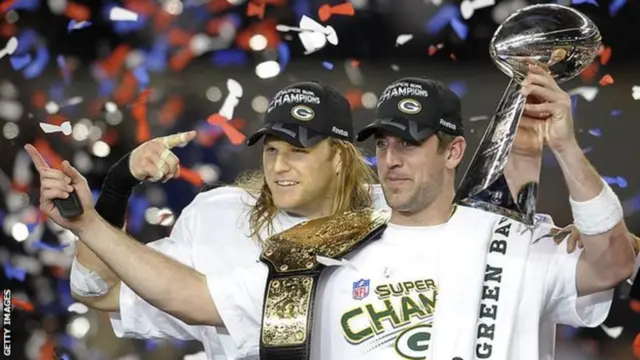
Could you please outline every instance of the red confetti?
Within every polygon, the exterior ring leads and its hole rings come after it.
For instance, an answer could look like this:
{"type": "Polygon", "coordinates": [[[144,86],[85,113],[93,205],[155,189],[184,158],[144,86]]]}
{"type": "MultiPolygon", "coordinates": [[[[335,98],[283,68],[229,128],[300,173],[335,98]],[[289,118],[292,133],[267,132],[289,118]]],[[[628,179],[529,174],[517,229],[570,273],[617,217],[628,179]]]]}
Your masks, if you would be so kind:
{"type": "Polygon", "coordinates": [[[581,78],[583,82],[587,83],[592,81],[595,77],[599,71],[599,67],[597,63],[593,62],[580,74],[580,78],[581,78]]]}
{"type": "Polygon", "coordinates": [[[438,50],[435,45],[430,45],[428,49],[428,52],[429,56],[433,56],[438,50]]]}
{"type": "Polygon", "coordinates": [[[200,176],[197,172],[188,168],[185,168],[181,167],[180,170],[179,178],[180,178],[190,183],[196,187],[202,187],[203,185],[203,181],[200,176]]]}
{"type": "Polygon", "coordinates": [[[633,350],[634,356],[638,359],[640,359],[640,332],[636,337],[633,343],[633,350]]]}
{"type": "Polygon", "coordinates": [[[69,2],[67,6],[65,13],[66,16],[77,21],[86,21],[90,19],[90,12],[89,8],[83,5],[73,3],[69,2]]]}
{"type": "Polygon", "coordinates": [[[351,89],[353,90],[349,90],[344,94],[349,103],[352,110],[359,109],[363,107],[362,100],[362,91],[361,91],[357,89],[351,89]]]}
{"type": "Polygon", "coordinates": [[[146,103],[149,96],[151,92],[149,89],[144,89],[141,93],[136,102],[132,108],[132,115],[136,121],[137,124],[136,139],[138,143],[143,143],[151,139],[151,135],[147,118],[147,108],[146,103]]]}
{"type": "Polygon", "coordinates": [[[171,57],[169,61],[169,65],[171,69],[177,72],[181,71],[188,65],[190,61],[194,59],[194,53],[187,47],[179,51],[171,57]]]}
{"type": "Polygon", "coordinates": [[[256,16],[261,19],[265,16],[264,15],[266,8],[266,2],[263,0],[253,0],[248,3],[247,12],[247,16],[249,17],[256,16]]]}
{"type": "Polygon", "coordinates": [[[351,60],[350,64],[351,64],[352,67],[358,67],[360,66],[360,62],[357,60],[351,60]]]}
{"type": "Polygon", "coordinates": [[[332,15],[340,15],[351,16],[355,15],[355,12],[353,6],[349,1],[345,3],[332,6],[327,4],[322,5],[319,9],[318,12],[319,19],[323,22],[327,21],[332,15]]]}
{"type": "Polygon", "coordinates": [[[207,120],[209,124],[216,125],[220,126],[222,130],[232,144],[237,145],[242,144],[246,138],[244,134],[237,130],[235,127],[228,123],[227,119],[221,115],[216,113],[210,116],[207,120]]]}
{"type": "Polygon", "coordinates": [[[600,79],[599,84],[599,85],[604,86],[610,85],[614,83],[614,80],[612,76],[608,74],[606,74],[600,79]]]}
{"type": "Polygon", "coordinates": [[[0,12],[5,13],[7,12],[9,8],[10,8],[14,5],[17,0],[7,0],[0,4],[0,12]]]}
{"type": "Polygon", "coordinates": [[[14,298],[12,298],[11,301],[13,306],[18,309],[23,310],[30,312],[34,311],[34,307],[32,303],[14,298]]]}
{"type": "Polygon", "coordinates": [[[610,47],[602,46],[600,50],[599,57],[600,55],[600,62],[602,65],[606,65],[610,59],[612,54],[612,48],[610,47]]]}
{"type": "Polygon", "coordinates": [[[635,312],[638,313],[640,313],[640,301],[636,300],[631,300],[629,304],[631,309],[635,312]]]}

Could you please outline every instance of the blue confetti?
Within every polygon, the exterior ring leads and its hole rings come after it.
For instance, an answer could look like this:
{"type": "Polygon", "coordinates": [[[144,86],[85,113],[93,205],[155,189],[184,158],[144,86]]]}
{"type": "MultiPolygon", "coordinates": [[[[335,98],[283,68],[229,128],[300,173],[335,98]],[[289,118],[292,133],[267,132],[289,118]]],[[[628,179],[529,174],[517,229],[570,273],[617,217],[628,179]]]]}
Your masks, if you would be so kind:
{"type": "Polygon", "coordinates": [[[40,4],[40,0],[18,0],[10,6],[9,6],[7,10],[23,10],[34,11],[38,9],[39,9],[40,4]]]}
{"type": "Polygon", "coordinates": [[[68,23],[67,28],[67,32],[70,32],[74,30],[77,30],[85,28],[90,26],[93,24],[89,21],[80,21],[72,20],[68,23]]]}
{"type": "Polygon", "coordinates": [[[425,27],[428,34],[436,34],[448,25],[453,19],[458,17],[460,13],[459,7],[451,4],[448,4],[441,7],[438,11],[427,23],[425,27]]]}
{"type": "Polygon", "coordinates": [[[216,51],[212,53],[212,59],[213,63],[217,66],[239,65],[243,65],[249,62],[248,54],[244,51],[240,49],[227,49],[223,50],[216,51]]]}
{"type": "Polygon", "coordinates": [[[38,36],[36,32],[30,29],[26,29],[17,38],[18,42],[18,46],[15,51],[13,55],[21,55],[26,53],[35,46],[38,36]]]}
{"type": "Polygon", "coordinates": [[[296,16],[296,23],[300,21],[300,20],[304,15],[311,16],[312,14],[310,3],[308,0],[295,0],[294,4],[293,5],[293,10],[296,16]]]}
{"type": "Polygon", "coordinates": [[[626,179],[620,176],[614,177],[610,177],[604,176],[602,177],[605,182],[610,185],[616,185],[620,188],[625,188],[629,185],[626,179]]]}
{"type": "Polygon", "coordinates": [[[616,16],[620,9],[626,4],[626,0],[613,0],[610,5],[609,7],[609,11],[611,17],[616,16]]]}
{"type": "Polygon", "coordinates": [[[69,84],[71,80],[70,77],[70,72],[66,65],[65,59],[63,55],[58,55],[56,59],[58,67],[60,68],[63,76],[63,78],[66,84],[69,84]]]}
{"type": "Polygon", "coordinates": [[[611,116],[616,117],[621,115],[622,114],[622,110],[615,109],[617,110],[612,110],[611,112],[611,116]]]}
{"type": "Polygon", "coordinates": [[[6,214],[1,208],[0,211],[0,223],[5,223],[3,222],[6,214]]]}
{"type": "Polygon", "coordinates": [[[137,233],[142,230],[142,228],[145,222],[144,217],[145,212],[150,206],[149,200],[144,197],[140,196],[131,196],[129,203],[129,215],[128,227],[132,233],[137,233]]]}
{"type": "Polygon", "coordinates": [[[281,68],[281,71],[283,71],[289,63],[291,58],[290,51],[288,44],[284,42],[282,42],[278,45],[277,49],[278,57],[278,62],[281,68]]]}
{"type": "Polygon", "coordinates": [[[52,83],[50,86],[48,94],[49,94],[49,99],[57,103],[62,103],[66,99],[65,90],[65,85],[62,83],[58,82],[56,83],[52,83]]]}
{"type": "Polygon", "coordinates": [[[334,66],[334,64],[330,62],[325,61],[325,62],[322,63],[323,67],[329,70],[333,70],[334,66]]]}
{"type": "Polygon", "coordinates": [[[468,32],[468,27],[461,21],[457,18],[452,18],[450,24],[460,39],[464,40],[467,38],[468,32]]]}
{"type": "Polygon", "coordinates": [[[232,13],[227,15],[226,16],[226,21],[230,22],[233,26],[233,27],[237,29],[238,28],[242,25],[242,17],[237,13],[232,13]]]}
{"type": "Polygon", "coordinates": [[[637,194],[632,197],[623,201],[622,205],[625,216],[630,216],[634,214],[640,210],[640,194],[637,194]]]}
{"type": "Polygon", "coordinates": [[[140,90],[141,91],[148,87],[150,82],[149,75],[146,68],[143,66],[139,66],[135,68],[134,68],[132,72],[139,84],[140,90]]]}
{"type": "Polygon", "coordinates": [[[46,46],[42,45],[38,46],[36,55],[34,60],[23,72],[24,76],[28,79],[34,78],[40,75],[44,70],[50,59],[46,46]]]}
{"type": "Polygon", "coordinates": [[[11,266],[8,261],[4,261],[4,268],[5,276],[9,279],[14,279],[23,282],[26,278],[26,270],[20,268],[14,267],[11,266]]]}
{"type": "Polygon", "coordinates": [[[596,6],[597,7],[598,7],[598,3],[594,0],[572,0],[572,4],[574,5],[591,4],[596,6]]]}
{"type": "Polygon", "coordinates": [[[110,79],[101,79],[99,83],[99,87],[98,92],[99,92],[99,96],[104,97],[108,97],[112,94],[115,89],[117,84],[116,84],[114,80],[110,79]]]}
{"type": "Polygon", "coordinates": [[[145,65],[148,70],[154,72],[161,72],[165,70],[167,66],[167,54],[169,50],[169,45],[165,36],[160,36],[155,39],[152,49],[145,53],[145,65]]]}
{"type": "Polygon", "coordinates": [[[32,59],[31,55],[27,54],[23,55],[17,56],[16,55],[10,56],[10,63],[14,70],[19,71],[25,68],[32,60],[32,59]]]}
{"type": "Polygon", "coordinates": [[[152,351],[154,350],[158,347],[159,343],[160,342],[154,339],[147,339],[149,340],[145,340],[145,349],[148,351],[152,351]]]}
{"type": "Polygon", "coordinates": [[[33,242],[31,243],[33,247],[42,250],[46,250],[61,251],[68,246],[70,246],[68,244],[62,245],[53,245],[42,242],[33,242]]]}
{"type": "Polygon", "coordinates": [[[589,134],[593,136],[600,137],[602,136],[602,131],[599,129],[596,128],[594,129],[589,130],[589,134]]]}
{"type": "Polygon", "coordinates": [[[453,92],[459,97],[462,98],[467,92],[467,88],[466,84],[462,81],[456,81],[450,84],[449,85],[449,89],[453,92]]]}
{"type": "Polygon", "coordinates": [[[370,166],[374,166],[373,167],[377,166],[377,161],[375,156],[364,156],[363,160],[370,166]]]}
{"type": "Polygon", "coordinates": [[[571,100],[572,114],[575,119],[577,115],[577,110],[578,100],[579,96],[576,94],[570,96],[571,100]]]}

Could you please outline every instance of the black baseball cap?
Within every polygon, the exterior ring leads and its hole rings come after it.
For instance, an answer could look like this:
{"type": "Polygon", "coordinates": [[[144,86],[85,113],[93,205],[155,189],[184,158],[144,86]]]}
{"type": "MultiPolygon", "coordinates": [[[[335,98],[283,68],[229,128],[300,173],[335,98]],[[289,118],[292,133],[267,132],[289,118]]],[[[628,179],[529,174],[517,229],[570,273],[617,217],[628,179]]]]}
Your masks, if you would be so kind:
{"type": "Polygon", "coordinates": [[[441,82],[429,79],[414,77],[408,77],[396,81],[386,88],[378,101],[376,115],[376,119],[357,134],[356,141],[364,141],[380,130],[386,131],[407,141],[418,144],[422,142],[439,131],[456,136],[464,136],[461,111],[461,102],[458,96],[450,90],[441,82]]]}
{"type": "Polygon", "coordinates": [[[352,142],[354,133],[351,109],[348,100],[335,89],[316,81],[294,83],[284,88],[275,95],[269,104],[265,118],[265,125],[247,139],[247,146],[254,145],[264,134],[272,135],[295,146],[305,148],[313,146],[325,138],[331,137],[352,142]]]}

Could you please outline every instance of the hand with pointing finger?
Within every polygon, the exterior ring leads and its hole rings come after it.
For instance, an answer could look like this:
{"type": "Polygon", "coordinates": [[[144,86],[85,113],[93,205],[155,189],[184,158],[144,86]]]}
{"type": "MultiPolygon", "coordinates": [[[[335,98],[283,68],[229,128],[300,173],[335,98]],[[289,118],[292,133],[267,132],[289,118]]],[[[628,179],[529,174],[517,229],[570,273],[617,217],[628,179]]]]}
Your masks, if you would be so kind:
{"type": "Polygon", "coordinates": [[[49,166],[33,145],[26,145],[25,149],[32,160],[40,176],[40,210],[50,219],[62,227],[75,232],[81,230],[86,224],[94,219],[97,215],[94,210],[93,196],[86,180],[66,159],[62,164],[61,170],[54,169],[49,166]],[[54,203],[54,199],[66,199],[74,190],[77,194],[84,211],[82,215],[76,218],[70,219],[63,218],[54,203]]]}
{"type": "Polygon", "coordinates": [[[180,171],[179,160],[175,154],[171,151],[174,147],[187,144],[196,137],[196,131],[188,131],[190,132],[179,133],[150,140],[140,145],[131,153],[129,161],[129,169],[132,175],[137,179],[141,181],[148,180],[155,182],[160,181],[165,182],[171,179],[179,176],[180,171]]]}

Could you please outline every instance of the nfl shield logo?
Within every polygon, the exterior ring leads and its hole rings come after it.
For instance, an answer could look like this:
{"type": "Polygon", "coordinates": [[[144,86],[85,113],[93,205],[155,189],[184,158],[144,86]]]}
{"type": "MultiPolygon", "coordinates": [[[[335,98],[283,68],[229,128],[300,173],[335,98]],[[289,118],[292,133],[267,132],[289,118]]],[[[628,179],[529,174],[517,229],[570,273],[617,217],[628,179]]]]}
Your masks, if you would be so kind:
{"type": "Polygon", "coordinates": [[[360,279],[359,281],[355,282],[353,282],[353,290],[352,294],[353,298],[357,300],[361,300],[368,296],[369,292],[370,280],[360,279]]]}

